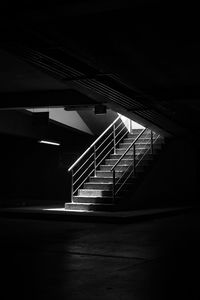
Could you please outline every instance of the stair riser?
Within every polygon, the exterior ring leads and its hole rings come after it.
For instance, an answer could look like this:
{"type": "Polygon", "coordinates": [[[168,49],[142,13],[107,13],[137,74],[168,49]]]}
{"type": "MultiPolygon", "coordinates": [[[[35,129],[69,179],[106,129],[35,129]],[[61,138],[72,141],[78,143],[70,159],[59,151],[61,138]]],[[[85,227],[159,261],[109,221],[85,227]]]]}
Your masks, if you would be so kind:
{"type": "MultiPolygon", "coordinates": [[[[113,166],[112,165],[108,166],[110,165],[101,165],[100,168],[100,170],[105,171],[110,171],[113,166]]],[[[128,165],[126,166],[118,166],[114,169],[117,171],[125,171],[127,169],[128,165]]]]}
{"type": "MultiPolygon", "coordinates": [[[[135,142],[137,143],[141,142],[145,143],[149,141],[150,139],[151,141],[150,135],[149,137],[141,138],[140,138],[135,142]]],[[[134,138],[124,138],[123,141],[125,143],[131,143],[136,139],[134,138]]],[[[162,138],[158,138],[157,141],[163,142],[165,140],[162,138]]],[[[155,141],[156,137],[155,139],[155,136],[153,140],[155,141]]]]}
{"type": "Polygon", "coordinates": [[[97,177],[90,177],[89,180],[89,182],[102,183],[112,183],[113,182],[112,178],[97,177]]]}
{"type": "MultiPolygon", "coordinates": [[[[97,171],[97,177],[103,177],[112,178],[113,177],[113,173],[111,172],[101,171],[97,171]]],[[[121,176],[122,172],[116,172],[116,178],[121,176]]]]}
{"type": "MultiPolygon", "coordinates": [[[[121,148],[116,150],[116,154],[118,154],[123,155],[127,149],[128,148],[121,148]]],[[[137,155],[145,152],[147,149],[143,148],[144,149],[136,149],[136,153],[135,151],[136,155],[137,155]]],[[[126,154],[127,155],[132,155],[133,157],[133,149],[129,150],[126,154]]]]}
{"type": "MultiPolygon", "coordinates": [[[[132,164],[133,166],[133,161],[131,164],[124,166],[118,166],[114,169],[117,171],[123,171],[123,172],[127,170],[132,164]]],[[[101,171],[110,171],[113,166],[112,165],[108,166],[110,165],[104,165],[100,166],[101,171]]],[[[144,166],[149,164],[150,163],[146,160],[142,160],[139,162],[139,166],[137,167],[142,166],[144,165],[144,166]]]]}
{"type": "Polygon", "coordinates": [[[108,191],[112,190],[112,184],[102,183],[85,183],[84,185],[84,189],[92,189],[103,190],[108,191]]]}
{"type": "MultiPolygon", "coordinates": [[[[142,155],[149,149],[142,148],[144,149],[136,149],[136,155],[141,155],[142,153],[142,155]]],[[[127,148],[125,149],[118,149],[116,150],[116,154],[114,154],[115,155],[120,155],[120,156],[124,154],[127,149],[127,148]]],[[[125,157],[125,158],[128,158],[128,157],[126,157],[126,155],[129,155],[129,157],[130,158],[134,157],[133,156],[133,149],[130,150],[126,153],[125,157]],[[132,154],[132,157],[131,156],[132,154]]],[[[153,148],[154,154],[158,153],[161,149],[161,147],[155,147],[153,148]]],[[[112,153],[110,156],[110,158],[113,158],[113,155],[112,153]]],[[[149,155],[149,152],[146,154],[149,155]]],[[[149,150],[150,152],[150,149],[149,150]]]]}
{"type": "Polygon", "coordinates": [[[112,184],[113,183],[113,179],[111,178],[105,178],[97,177],[93,177],[89,179],[89,182],[96,183],[108,183],[112,184]]]}
{"type": "Polygon", "coordinates": [[[110,190],[103,190],[93,189],[89,189],[89,182],[88,185],[87,189],[80,189],[78,192],[78,196],[85,197],[97,197],[110,196],[112,195],[112,191],[110,190]]]}
{"type": "Polygon", "coordinates": [[[73,197],[73,203],[83,203],[90,204],[88,203],[96,204],[94,203],[101,204],[112,204],[113,200],[112,197],[84,197],[76,196],[78,197],[73,197]]]}
{"type": "Polygon", "coordinates": [[[137,135],[142,132],[143,129],[132,129],[131,133],[128,133],[128,135],[137,134],[137,135]]]}
{"type": "Polygon", "coordinates": [[[65,204],[65,208],[66,210],[83,211],[81,210],[88,211],[111,211],[115,210],[114,206],[110,204],[104,204],[106,205],[100,204],[97,205],[93,204],[88,204],[72,203],[67,203],[65,204]]]}
{"type": "MultiPolygon", "coordinates": [[[[151,147],[151,143],[149,141],[147,142],[141,142],[135,143],[135,149],[145,148],[149,148],[151,147]]],[[[130,143],[119,143],[118,147],[116,148],[122,148],[126,149],[132,144],[130,143]]],[[[157,141],[154,145],[153,143],[153,147],[158,148],[162,147],[162,143],[158,142],[157,141]]]]}
{"type": "MultiPolygon", "coordinates": [[[[113,174],[113,172],[109,171],[98,171],[98,177],[107,177],[112,178],[113,174]]],[[[144,166],[139,165],[138,167],[137,165],[136,171],[137,173],[144,172],[144,169],[146,165],[144,166]]],[[[123,172],[116,172],[116,178],[120,178],[122,176],[123,172]]]]}
{"type": "MultiPolygon", "coordinates": [[[[139,143],[141,144],[136,144],[135,149],[137,153],[137,150],[144,149],[148,149],[150,148],[150,144],[145,144],[139,143]]],[[[130,145],[129,144],[121,143],[120,143],[118,148],[116,149],[122,149],[126,150],[130,145]]],[[[153,145],[153,148],[158,149],[162,147],[163,146],[159,143],[157,143],[153,145]]],[[[131,146],[131,150],[133,151],[133,149],[131,146]]]]}
{"type": "MultiPolygon", "coordinates": [[[[131,162],[132,164],[133,159],[127,159],[129,160],[124,159],[123,158],[119,164],[120,165],[130,165],[131,162]]],[[[114,165],[116,164],[118,160],[116,159],[106,159],[105,164],[108,165],[114,165]]],[[[150,155],[149,154],[146,158],[145,156],[145,160],[150,161],[154,160],[152,159],[154,158],[150,155]]],[[[136,158],[137,162],[139,158],[137,156],[136,158]]]]}

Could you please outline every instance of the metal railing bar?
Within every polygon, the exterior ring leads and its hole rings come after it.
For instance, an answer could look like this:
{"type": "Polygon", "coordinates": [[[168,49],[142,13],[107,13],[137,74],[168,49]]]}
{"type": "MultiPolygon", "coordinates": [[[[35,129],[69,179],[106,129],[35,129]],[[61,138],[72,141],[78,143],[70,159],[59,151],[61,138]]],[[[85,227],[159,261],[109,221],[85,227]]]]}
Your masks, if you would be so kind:
{"type": "MultiPolygon", "coordinates": [[[[132,172],[128,173],[128,177],[126,177],[124,181],[119,188],[115,193],[115,195],[119,192],[126,182],[130,177],[134,171],[130,171],[132,172]]],[[[151,144],[150,147],[144,152],[142,156],[136,164],[135,168],[136,167],[137,167],[141,161],[148,152],[150,152],[151,148],[151,144]]],[[[128,167],[116,183],[116,185],[119,184],[119,183],[122,178],[128,171],[131,167],[132,167],[133,163],[128,166],[128,167]]],[[[161,135],[158,135],[154,142],[155,143],[160,136],[161,135]]]]}
{"type": "Polygon", "coordinates": [[[74,176],[78,173],[87,162],[93,157],[93,152],[89,157],[80,167],[74,174],[74,176]]]}
{"type": "Polygon", "coordinates": [[[81,175],[81,177],[80,175],[78,179],[76,179],[76,181],[74,182],[74,186],[78,180],[79,182],[79,180],[85,173],[90,167],[91,166],[93,165],[93,161],[88,167],[81,175]]]}
{"type": "MultiPolygon", "coordinates": [[[[142,151],[142,149],[136,156],[136,157],[139,156],[142,151]]],[[[151,142],[147,142],[146,141],[145,146],[149,143],[151,142]]],[[[129,166],[128,164],[127,167],[131,166],[132,164],[132,162],[129,166]]],[[[123,168],[122,166],[120,169],[120,172],[123,168]]],[[[138,147],[141,143],[138,143],[140,144],[137,144],[138,147]]],[[[135,143],[135,145],[136,145],[136,144],[135,143]]],[[[137,150],[137,147],[136,148],[137,150]]],[[[136,166],[135,165],[135,167],[136,167],[136,166]]],[[[125,172],[126,172],[126,171],[125,170],[125,172]]],[[[122,176],[123,176],[123,175],[122,174],[122,176]]]]}
{"type": "Polygon", "coordinates": [[[93,146],[94,148],[94,144],[95,146],[96,144],[105,134],[120,118],[120,116],[118,116],[108,128],[94,141],[91,145],[77,160],[68,170],[69,171],[71,171],[77,164],[88,152],[93,146]]]}
{"type": "Polygon", "coordinates": [[[123,130],[126,129],[126,133],[128,133],[128,129],[125,127],[124,127],[116,134],[116,138],[120,135],[123,130]]]}
{"type": "Polygon", "coordinates": [[[106,154],[106,156],[105,154],[102,160],[101,158],[101,161],[97,164],[97,168],[105,158],[108,154],[109,154],[110,150],[111,152],[114,147],[112,147],[106,154]]]}
{"type": "Polygon", "coordinates": [[[75,194],[77,190],[81,187],[84,182],[86,182],[86,181],[90,175],[95,171],[93,169],[88,175],[81,183],[74,191],[73,194],[75,194]]]}
{"type": "Polygon", "coordinates": [[[117,130],[120,126],[124,124],[120,119],[120,123],[116,126],[115,130],[117,130]]]}
{"type": "MultiPolygon", "coordinates": [[[[125,137],[128,132],[128,129],[123,135],[116,143],[116,145],[119,144],[120,141],[125,137]]],[[[119,134],[115,137],[117,138],[117,137],[119,134]]],[[[120,131],[120,133],[121,133],[121,132],[120,131]]]]}
{"type": "MultiPolygon", "coordinates": [[[[144,152],[142,156],[137,163],[136,168],[140,162],[143,158],[148,152],[149,151],[151,150],[151,143],[150,146],[147,150],[147,151],[144,152]]],[[[159,135],[154,142],[155,143],[157,139],[158,139],[160,135],[159,135]]]]}
{"type": "Polygon", "coordinates": [[[112,137],[113,132],[111,132],[107,138],[96,148],[96,152],[105,142],[106,140],[107,142],[107,140],[111,135],[112,137]]]}
{"type": "MultiPolygon", "coordinates": [[[[149,150],[150,149],[149,147],[143,154],[141,158],[139,158],[139,160],[136,165],[136,167],[135,165],[136,168],[139,163],[143,158],[149,150]]],[[[150,147],[151,147],[150,141],[149,141],[145,143],[145,147],[146,146],[149,144],[150,147]]],[[[140,155],[142,153],[142,149],[136,156],[136,157],[140,155]]],[[[160,135],[154,140],[154,144],[158,138],[160,135]]],[[[127,167],[129,167],[133,164],[131,164],[127,167]]],[[[140,145],[139,143],[137,146],[140,145]]],[[[122,169],[123,168],[119,169],[122,170],[122,169]]]]}
{"type": "MultiPolygon", "coordinates": [[[[104,150],[108,148],[108,146],[114,141],[110,141],[108,145],[107,143],[107,145],[103,150],[103,151],[100,151],[102,152],[98,154],[97,159],[98,159],[103,152],[104,152],[104,150]]],[[[111,151],[113,148],[112,146],[111,151]]]]}
{"type": "MultiPolygon", "coordinates": [[[[110,136],[106,136],[108,137],[100,144],[96,150],[97,151],[107,140],[111,135],[112,137],[113,132],[112,132],[108,135],[110,136]]],[[[119,125],[120,127],[123,123],[121,122],[115,129],[116,131],[119,127],[119,125]]],[[[123,127],[122,130],[124,129],[123,127]]],[[[117,138],[117,135],[116,136],[117,138]]]]}
{"type": "Polygon", "coordinates": [[[123,155],[122,153],[122,155],[116,163],[112,168],[111,171],[114,171],[112,170],[116,168],[116,167],[126,154],[131,148],[139,138],[144,132],[147,128],[143,129],[142,131],[130,145],[124,153],[123,155]]]}

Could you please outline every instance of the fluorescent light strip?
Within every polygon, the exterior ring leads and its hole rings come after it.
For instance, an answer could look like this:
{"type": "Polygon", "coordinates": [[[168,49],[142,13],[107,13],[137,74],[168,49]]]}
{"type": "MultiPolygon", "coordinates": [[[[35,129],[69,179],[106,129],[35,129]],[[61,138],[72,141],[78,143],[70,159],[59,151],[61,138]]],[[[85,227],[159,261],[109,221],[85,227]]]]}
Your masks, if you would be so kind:
{"type": "Polygon", "coordinates": [[[40,143],[53,145],[58,146],[60,146],[60,143],[53,142],[45,140],[39,140],[41,141],[37,141],[40,143]]]}

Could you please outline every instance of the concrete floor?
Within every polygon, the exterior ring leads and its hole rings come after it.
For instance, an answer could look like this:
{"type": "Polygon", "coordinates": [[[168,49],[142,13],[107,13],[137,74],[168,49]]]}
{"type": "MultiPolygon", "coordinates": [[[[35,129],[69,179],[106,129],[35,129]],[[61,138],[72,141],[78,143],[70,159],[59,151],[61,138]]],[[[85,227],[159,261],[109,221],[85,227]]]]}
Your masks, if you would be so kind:
{"type": "Polygon", "coordinates": [[[1,218],[0,228],[0,257],[1,287],[0,292],[1,299],[71,299],[75,300],[84,299],[90,300],[97,299],[121,300],[132,299],[136,300],[151,299],[200,299],[199,285],[200,255],[200,236],[199,211],[188,211],[177,215],[128,224],[114,224],[71,222],[13,219],[1,218]]]}

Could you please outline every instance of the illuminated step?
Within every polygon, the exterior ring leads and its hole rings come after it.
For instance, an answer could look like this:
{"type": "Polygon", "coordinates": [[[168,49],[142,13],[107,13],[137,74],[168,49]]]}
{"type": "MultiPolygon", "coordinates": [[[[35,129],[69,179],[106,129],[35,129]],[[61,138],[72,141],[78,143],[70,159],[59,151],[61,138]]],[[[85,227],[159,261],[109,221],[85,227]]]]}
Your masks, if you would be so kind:
{"type": "Polygon", "coordinates": [[[99,203],[108,204],[112,204],[113,200],[113,198],[111,197],[95,197],[79,196],[74,196],[73,199],[73,203],[87,203],[85,204],[92,203],[92,204],[99,203]]]}
{"type": "MultiPolygon", "coordinates": [[[[116,166],[115,170],[118,171],[123,171],[127,170],[128,166],[129,165],[120,165],[116,166]]],[[[100,165],[100,170],[104,171],[104,170],[108,171],[112,169],[111,168],[114,166],[112,165],[100,165]]]]}
{"type": "Polygon", "coordinates": [[[65,203],[65,209],[71,211],[104,211],[113,211],[115,210],[115,206],[112,204],[107,204],[89,203],[65,203]]]}
{"type": "Polygon", "coordinates": [[[87,197],[96,197],[111,196],[112,194],[112,185],[110,189],[111,190],[106,190],[106,188],[104,189],[97,189],[97,187],[90,187],[90,183],[86,184],[84,185],[86,185],[85,189],[79,189],[78,192],[78,196],[87,197]]]}
{"type": "MultiPolygon", "coordinates": [[[[120,163],[118,164],[121,165],[129,165],[133,163],[133,157],[132,155],[132,159],[122,159],[120,163]]],[[[115,165],[117,163],[118,159],[106,159],[105,162],[105,164],[111,165],[115,165]]],[[[153,159],[152,155],[146,155],[144,158],[144,159],[149,161],[153,160],[153,159]]],[[[136,156],[136,161],[138,161],[139,157],[140,156],[136,156]]]]}
{"type": "Polygon", "coordinates": [[[90,189],[99,190],[103,190],[107,191],[112,190],[112,185],[113,187],[112,183],[100,183],[92,182],[88,182],[84,184],[84,189],[90,189]]]}
{"type": "MultiPolygon", "coordinates": [[[[110,171],[97,171],[96,174],[97,172],[97,177],[107,177],[112,178],[113,177],[113,173],[110,171]]],[[[122,177],[121,176],[123,172],[121,172],[117,171],[115,175],[116,175],[116,179],[118,177],[122,177]]]]}
{"type": "Polygon", "coordinates": [[[91,176],[89,179],[90,182],[94,182],[107,183],[112,183],[113,182],[113,178],[112,177],[108,178],[110,177],[95,177],[91,176]]]}
{"type": "MultiPolygon", "coordinates": [[[[89,180],[89,182],[94,182],[99,183],[97,182],[104,183],[113,183],[113,177],[108,178],[110,177],[90,177],[89,180]]],[[[136,177],[134,175],[130,177],[132,178],[132,179],[136,177]]]]}

